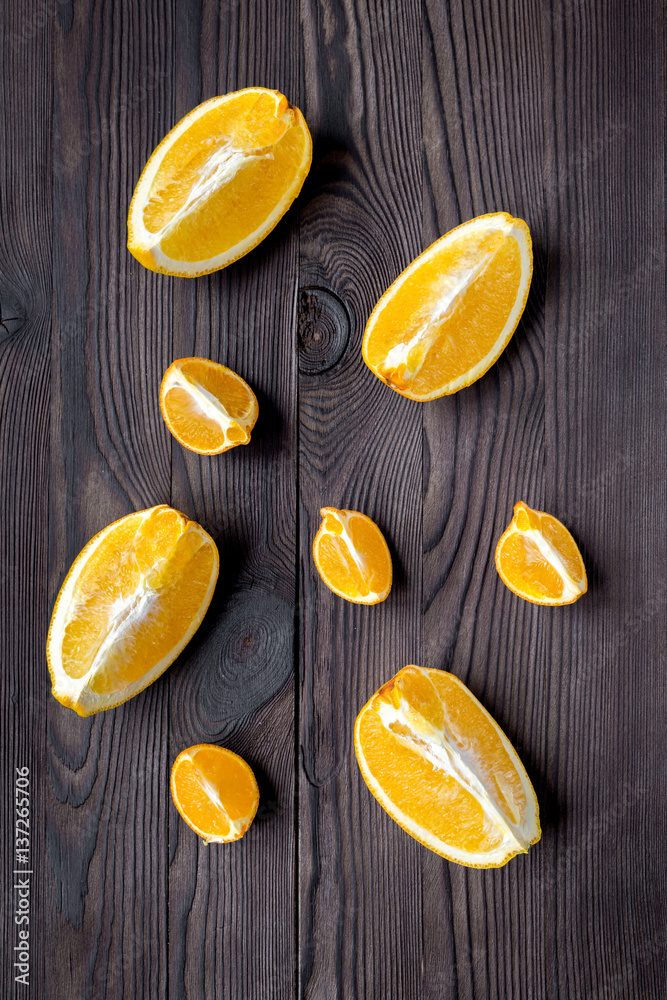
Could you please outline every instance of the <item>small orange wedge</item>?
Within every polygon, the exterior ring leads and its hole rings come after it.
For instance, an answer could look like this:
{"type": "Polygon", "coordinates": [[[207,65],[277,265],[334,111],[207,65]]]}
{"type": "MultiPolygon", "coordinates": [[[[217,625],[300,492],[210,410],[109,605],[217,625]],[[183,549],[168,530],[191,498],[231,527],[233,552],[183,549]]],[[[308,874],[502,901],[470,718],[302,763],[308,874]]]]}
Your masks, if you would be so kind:
{"type": "Polygon", "coordinates": [[[182,751],[175,760],[171,774],[171,792],[176,808],[184,820],[206,843],[227,843],[240,839],[248,830],[256,814],[259,801],[259,790],[253,771],[241,757],[231,751],[215,745],[200,744],[182,751]]]}
{"type": "Polygon", "coordinates": [[[164,420],[173,436],[186,448],[203,455],[219,454],[239,445],[248,443],[258,415],[258,404],[254,392],[241,377],[225,366],[204,358],[191,357],[175,360],[166,371],[161,384],[160,403],[164,420]]]}
{"type": "Polygon", "coordinates": [[[324,583],[336,594],[351,602],[370,605],[384,601],[390,592],[392,580],[392,562],[387,544],[380,530],[370,518],[356,511],[342,510],[331,507],[321,508],[322,522],[313,542],[313,556],[316,567],[324,583]]]}
{"type": "Polygon", "coordinates": [[[502,212],[477,217],[461,225],[442,237],[411,263],[379,300],[367,323],[362,346],[363,360],[377,376],[398,393],[416,401],[428,401],[456,391],[475,382],[493,365],[507,345],[518,324],[526,303],[532,274],[532,244],[527,223],[502,212]]]}
{"type": "Polygon", "coordinates": [[[219,561],[217,546],[205,530],[174,509],[163,505],[128,515],[105,528],[88,543],[74,561],[56,600],[47,638],[47,659],[55,699],[85,717],[116,706],[143,690],[166,670],[194,635],[211,601],[218,575],[219,561]]]}
{"type": "Polygon", "coordinates": [[[566,605],[578,600],[587,590],[587,576],[579,549],[571,534],[559,520],[544,512],[532,509],[522,502],[515,504],[512,521],[499,540],[495,555],[496,568],[503,582],[517,595],[531,602],[544,605],[566,605]]]}
{"type": "Polygon", "coordinates": [[[191,111],[170,131],[150,157],[135,188],[128,215],[128,250],[148,269],[166,274],[193,277],[221,269],[253,249],[278,223],[300,191],[312,159],[312,139],[301,112],[289,104],[284,94],[264,88],[253,87],[208,100],[191,111]]]}
{"type": "Polygon", "coordinates": [[[356,756],[365,782],[382,807],[408,833],[425,846],[455,863],[478,868],[499,867],[540,839],[539,809],[533,787],[512,745],[492,717],[461,681],[448,672],[408,665],[376,692],[357,717],[354,734],[356,756]]]}

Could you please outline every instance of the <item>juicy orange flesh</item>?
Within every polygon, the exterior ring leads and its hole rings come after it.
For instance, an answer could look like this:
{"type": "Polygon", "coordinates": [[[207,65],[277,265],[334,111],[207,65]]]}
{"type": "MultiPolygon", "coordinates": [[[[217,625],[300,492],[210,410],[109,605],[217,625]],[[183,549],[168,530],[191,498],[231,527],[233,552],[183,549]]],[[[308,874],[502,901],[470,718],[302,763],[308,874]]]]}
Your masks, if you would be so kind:
{"type": "Polygon", "coordinates": [[[489,852],[503,843],[504,831],[494,818],[486,814],[479,801],[449,772],[426,754],[435,746],[427,728],[432,725],[439,736],[461,752],[499,810],[512,822],[520,824],[526,815],[527,802],[521,779],[495,728],[467,691],[446,673],[432,670],[427,673],[407,667],[377,693],[371,702],[371,710],[362,713],[358,735],[366,762],[371,772],[393,804],[425,830],[446,844],[463,851],[489,852]],[[383,701],[397,707],[402,705],[407,723],[391,722],[388,729],[378,713],[383,701]]]}
{"type": "Polygon", "coordinates": [[[542,553],[532,539],[523,533],[531,530],[540,532],[544,538],[556,551],[563,564],[575,582],[581,582],[586,574],[579,550],[567,529],[556,519],[549,515],[533,510],[522,503],[516,505],[513,522],[518,531],[509,534],[501,546],[499,556],[500,567],[504,576],[523,594],[538,599],[559,599],[564,591],[564,582],[560,573],[542,553]]]}
{"type": "Polygon", "coordinates": [[[175,260],[196,261],[212,258],[241,243],[264,223],[281,200],[301,168],[307,140],[301,115],[289,106],[285,98],[277,101],[270,94],[242,93],[213,108],[194,121],[166,154],[152,183],[143,217],[145,228],[153,234],[159,234],[190,201],[190,207],[173,228],[166,231],[161,243],[162,252],[175,260]],[[207,179],[213,186],[199,196],[207,179]]]}
{"type": "Polygon", "coordinates": [[[466,373],[487,356],[503,331],[515,302],[521,279],[521,251],[515,237],[496,231],[463,234],[418,267],[402,284],[384,306],[371,332],[366,347],[368,362],[387,382],[402,390],[408,389],[416,395],[426,395],[466,373]],[[404,361],[388,362],[388,353],[399,345],[408,344],[417,338],[404,361]],[[469,287],[452,298],[452,291],[469,282],[469,287]]]}
{"type": "Polygon", "coordinates": [[[391,564],[384,540],[377,526],[364,518],[352,516],[347,522],[346,529],[356,553],[356,561],[342,533],[343,529],[339,520],[331,515],[324,515],[325,528],[334,534],[323,534],[317,544],[317,563],[321,573],[330,586],[354,598],[366,597],[373,593],[383,593],[389,584],[391,576],[391,564]]]}
{"type": "MultiPolygon", "coordinates": [[[[203,450],[213,450],[226,444],[227,436],[219,423],[199,408],[192,394],[180,387],[173,387],[165,394],[165,406],[168,412],[171,426],[178,439],[203,450]]],[[[241,434],[239,439],[244,440],[246,436],[241,434]]]]}
{"type": "Polygon", "coordinates": [[[504,575],[522,592],[534,597],[554,599],[560,598],[564,589],[563,580],[561,576],[541,553],[533,541],[519,533],[509,535],[503,544],[500,554],[500,564],[504,575]]]}
{"type": "Polygon", "coordinates": [[[254,402],[242,380],[222,366],[213,363],[207,364],[200,359],[184,360],[178,367],[184,376],[219,400],[231,419],[238,421],[238,425],[229,427],[225,430],[217,421],[200,407],[195,396],[185,388],[174,386],[165,393],[164,402],[170,427],[178,439],[198,449],[209,451],[228,445],[246,443],[250,440],[248,419],[254,408],[254,402]]]}
{"type": "Polygon", "coordinates": [[[221,751],[215,747],[201,747],[190,751],[190,756],[183,756],[176,766],[173,779],[173,789],[180,811],[184,813],[195,828],[207,836],[228,837],[231,831],[230,821],[250,821],[257,806],[257,791],[254,779],[248,765],[235,755],[221,751]]]}
{"type": "Polygon", "coordinates": [[[184,637],[200,610],[210,583],[215,557],[212,543],[174,510],[157,509],[142,521],[143,515],[125,519],[100,544],[84,566],[73,593],[61,648],[63,670],[72,678],[80,678],[87,673],[105,640],[111,639],[101,667],[91,677],[89,685],[93,693],[104,694],[120,691],[143,676],[163,659],[184,637]]]}
{"type": "Polygon", "coordinates": [[[484,812],[479,803],[452,777],[440,772],[417,749],[407,748],[398,737],[386,730],[376,713],[367,712],[360,723],[359,738],[363,745],[365,758],[370,771],[396,807],[439,840],[465,851],[490,851],[502,842],[503,832],[486,821],[484,812]]]}

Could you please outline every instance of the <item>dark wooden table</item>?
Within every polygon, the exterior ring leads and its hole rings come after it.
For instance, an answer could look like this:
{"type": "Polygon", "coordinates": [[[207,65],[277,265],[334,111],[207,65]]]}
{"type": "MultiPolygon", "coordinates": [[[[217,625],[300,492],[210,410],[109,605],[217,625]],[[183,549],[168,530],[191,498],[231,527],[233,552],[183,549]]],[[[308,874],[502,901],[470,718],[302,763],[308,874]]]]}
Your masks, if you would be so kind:
{"type": "Polygon", "coordinates": [[[620,0],[424,0],[228,0],[2,0],[0,184],[0,379],[2,767],[1,996],[44,1000],[278,998],[657,1000],[666,994],[667,447],[665,13],[663,3],[620,0]],[[355,714],[376,687],[408,662],[452,670],[469,685],[512,738],[535,784],[544,825],[542,843],[501,870],[468,870],[437,858],[402,832],[373,801],[359,774],[350,742],[355,714]],[[52,603],[70,562],[90,536],[117,517],[163,501],[182,509],[212,531],[222,552],[220,581],[210,614],[184,655],[156,684],[120,709],[84,721],[52,700],[43,650],[52,603]],[[228,270],[194,281],[144,271],[125,249],[127,206],[144,161],[167,130],[202,99],[252,84],[278,88],[303,109],[315,140],[313,168],[297,203],[266,242],[228,270]],[[362,329],[377,297],[417,253],[463,219],[501,208],[527,219],[534,238],[535,272],[525,318],[499,362],[475,386],[431,404],[412,403],[385,388],[360,361],[362,329]],[[166,432],[157,403],[161,376],[172,359],[196,353],[231,365],[257,389],[261,415],[251,445],[210,460],[187,453],[166,432]],[[261,809],[249,834],[235,846],[207,847],[179,820],[168,793],[169,766],[180,749],[205,740],[241,752],[261,779],[261,809]],[[590,592],[574,606],[552,610],[524,603],[504,588],[494,569],[493,549],[519,498],[557,515],[574,531],[589,570],[590,592]],[[397,583],[387,603],[367,609],[338,600],[318,582],[309,551],[323,503],[361,509],[378,521],[392,544],[397,583]],[[15,912],[13,795],[17,767],[31,768],[30,986],[14,983],[15,912]]]}

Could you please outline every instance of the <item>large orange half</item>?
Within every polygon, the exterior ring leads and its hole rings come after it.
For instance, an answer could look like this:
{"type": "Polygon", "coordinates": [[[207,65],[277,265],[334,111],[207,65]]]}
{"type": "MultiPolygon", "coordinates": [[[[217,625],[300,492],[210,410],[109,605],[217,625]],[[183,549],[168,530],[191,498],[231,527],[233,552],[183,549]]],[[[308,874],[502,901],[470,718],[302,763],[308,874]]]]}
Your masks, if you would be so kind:
{"type": "Polygon", "coordinates": [[[410,264],[379,300],[367,323],[362,346],[363,358],[372,371],[391,388],[413,400],[426,401],[455,392],[479,379],[499,357],[515,331],[526,303],[532,274],[532,244],[527,223],[502,212],[477,217],[457,227],[437,241],[410,264]]]}
{"type": "Polygon", "coordinates": [[[357,717],[354,736],[357,759],[365,781],[378,802],[403,829],[428,848],[454,862],[471,867],[499,867],[540,839],[538,804],[532,785],[511,743],[494,720],[464,684],[451,673],[409,665],[376,692],[357,717]]]}
{"type": "Polygon", "coordinates": [[[128,215],[128,249],[146,268],[167,274],[193,277],[223,268],[255,247],[278,223],[300,191],[312,159],[312,140],[303,116],[281,93],[256,86],[208,100],[191,111],[171,130],[149,158],[135,189],[128,215]]]}
{"type": "Polygon", "coordinates": [[[77,556],[61,588],[53,612],[47,640],[47,656],[54,698],[83,716],[117,706],[150,685],[174,661],[196,631],[211,601],[219,570],[218,550],[213,540],[202,527],[168,506],[162,505],[128,515],[97,534],[77,556]]]}

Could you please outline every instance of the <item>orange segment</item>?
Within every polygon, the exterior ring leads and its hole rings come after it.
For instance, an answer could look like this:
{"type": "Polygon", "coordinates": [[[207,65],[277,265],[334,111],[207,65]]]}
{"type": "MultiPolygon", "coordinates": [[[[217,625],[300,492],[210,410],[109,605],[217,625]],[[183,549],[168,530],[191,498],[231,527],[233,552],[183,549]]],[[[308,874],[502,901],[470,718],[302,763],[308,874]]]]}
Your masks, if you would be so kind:
{"type": "Polygon", "coordinates": [[[502,212],[478,217],[456,228],[434,243],[401,274],[377,303],[366,326],[362,347],[363,360],[379,378],[399,393],[417,401],[426,401],[455,392],[479,379],[502,353],[517,326],[526,302],[532,274],[532,244],[527,223],[502,212]]]}
{"type": "Polygon", "coordinates": [[[209,455],[222,453],[237,445],[248,443],[258,415],[258,403],[253,391],[242,378],[228,368],[205,358],[193,357],[175,360],[166,371],[161,384],[160,403],[164,420],[173,436],[185,447],[200,454],[209,455]]]}
{"type": "Polygon", "coordinates": [[[326,507],[321,509],[322,522],[313,543],[313,555],[316,567],[325,584],[336,594],[354,603],[375,604],[385,600],[391,590],[392,576],[392,561],[387,544],[380,530],[370,518],[358,512],[326,507]]]}
{"type": "Polygon", "coordinates": [[[549,514],[532,509],[522,502],[515,504],[513,519],[499,540],[495,555],[496,568],[503,582],[517,595],[534,603],[546,605],[561,605],[573,603],[587,591],[587,579],[582,557],[572,536],[562,523],[549,514]]]}
{"type": "Polygon", "coordinates": [[[539,811],[533,787],[511,743],[472,693],[451,673],[409,665],[381,687],[360,712],[355,723],[355,749],[360,769],[369,789],[392,818],[423,845],[450,860],[473,867],[499,867],[540,839],[539,811]]]}
{"type": "Polygon", "coordinates": [[[120,519],[95,536],[76,558],[62,586],[55,605],[47,638],[47,657],[55,699],[84,716],[119,705],[149,685],[173,662],[197,629],[210,602],[218,576],[219,562],[216,544],[200,526],[164,504],[120,519]]]}
{"type": "Polygon", "coordinates": [[[231,751],[215,745],[200,744],[182,751],[174,762],[171,775],[171,792],[175,805],[185,822],[208,844],[214,842],[231,842],[239,839],[247,832],[257,811],[259,800],[259,790],[253,771],[243,759],[231,751]]]}
{"type": "Polygon", "coordinates": [[[146,268],[168,274],[194,276],[220,269],[251,250],[275,227],[301,189],[312,159],[312,139],[302,114],[279,92],[255,87],[216,97],[196,107],[171,130],[151,156],[137,184],[128,215],[128,249],[146,268]]]}

